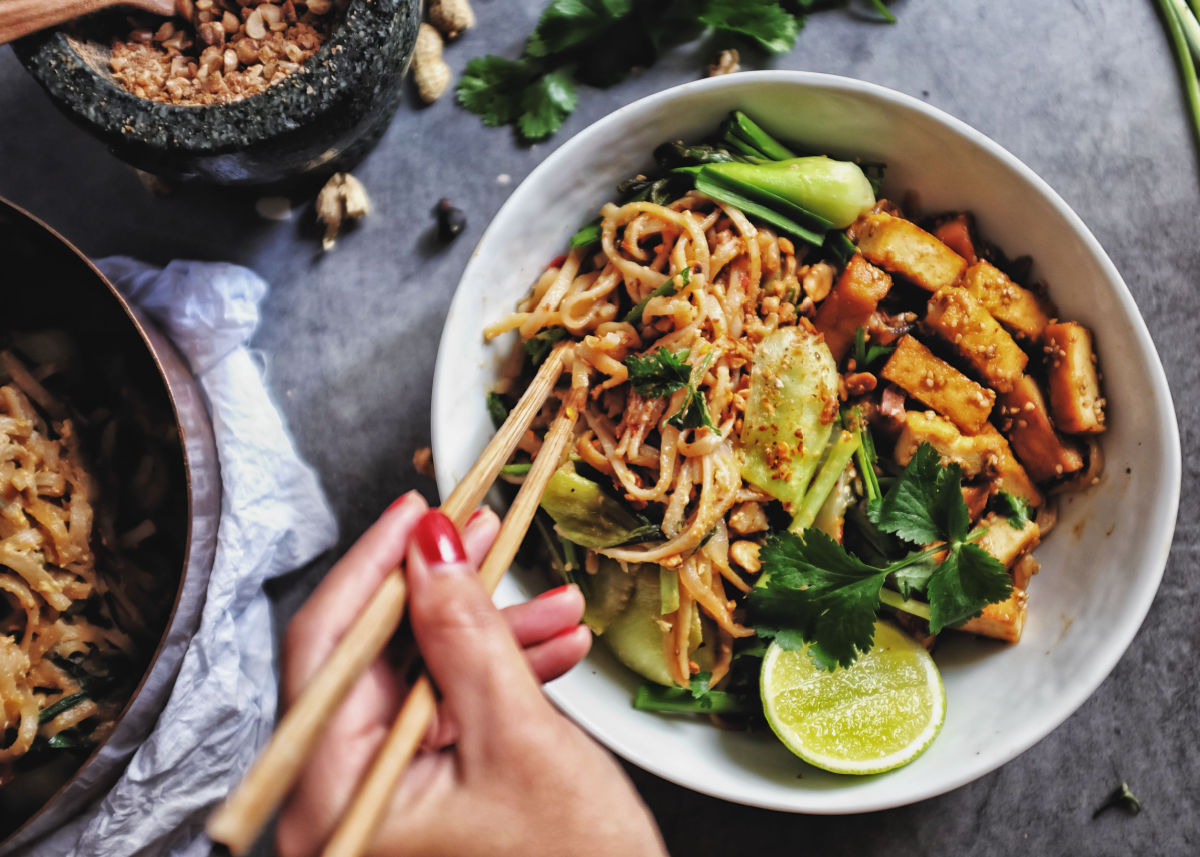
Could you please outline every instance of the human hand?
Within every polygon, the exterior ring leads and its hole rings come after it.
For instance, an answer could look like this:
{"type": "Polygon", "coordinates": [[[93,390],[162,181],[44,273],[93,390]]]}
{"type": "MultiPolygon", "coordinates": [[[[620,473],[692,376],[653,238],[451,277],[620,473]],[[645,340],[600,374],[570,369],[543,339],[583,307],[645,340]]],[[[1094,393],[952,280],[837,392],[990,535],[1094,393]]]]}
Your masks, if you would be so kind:
{"type": "MultiPolygon", "coordinates": [[[[616,762],[548,704],[538,685],[565,672],[587,653],[591,632],[579,624],[584,600],[576,587],[563,587],[527,603],[496,611],[475,570],[496,536],[499,521],[488,509],[475,514],[459,536],[452,524],[412,492],[388,510],[340,560],[289,625],[284,652],[284,699],[290,705],[392,568],[404,561],[409,585],[409,614],[413,632],[433,681],[442,693],[437,719],[404,776],[370,849],[371,855],[453,855],[459,857],[478,855],[665,855],[654,821],[616,762]]],[[[275,836],[280,857],[301,857],[316,852],[332,831],[378,751],[403,699],[402,672],[391,657],[381,657],[356,683],[326,729],[281,816],[275,836]]]]}

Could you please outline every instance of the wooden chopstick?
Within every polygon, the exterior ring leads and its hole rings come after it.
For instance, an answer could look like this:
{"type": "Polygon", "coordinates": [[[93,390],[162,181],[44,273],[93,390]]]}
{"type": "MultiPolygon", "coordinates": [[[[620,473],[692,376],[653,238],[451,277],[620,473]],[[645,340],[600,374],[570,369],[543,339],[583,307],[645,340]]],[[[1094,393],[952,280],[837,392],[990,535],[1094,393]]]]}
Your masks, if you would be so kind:
{"type": "MultiPolygon", "coordinates": [[[[373,764],[334,833],[322,853],[322,857],[359,857],[366,849],[391,799],[397,784],[428,728],[436,708],[436,698],[429,676],[423,670],[409,693],[373,764]]],[[[580,406],[581,391],[575,390],[567,399],[547,434],[528,474],[506,516],[495,541],[478,572],[490,594],[494,590],[511,564],[531,523],[546,485],[556,469],[573,434],[580,406]]]]}
{"type": "MultiPolygon", "coordinates": [[[[248,850],[295,783],[322,728],[344,698],[352,684],[378,656],[400,623],[408,589],[399,567],[386,577],[378,590],[279,723],[272,737],[238,787],[208,820],[207,833],[214,841],[226,845],[233,855],[242,855],[248,850]]],[[[440,508],[460,528],[481,502],[556,384],[564,366],[563,345],[552,351],[515,407],[465,477],[440,508]]]]}

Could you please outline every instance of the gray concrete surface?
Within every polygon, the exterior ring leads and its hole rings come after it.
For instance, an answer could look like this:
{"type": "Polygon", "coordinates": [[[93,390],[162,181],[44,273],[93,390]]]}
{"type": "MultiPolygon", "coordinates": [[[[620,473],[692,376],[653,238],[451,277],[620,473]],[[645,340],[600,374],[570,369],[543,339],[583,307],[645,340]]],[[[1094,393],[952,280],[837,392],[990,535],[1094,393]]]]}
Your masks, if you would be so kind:
{"type": "MultiPolygon", "coordinates": [[[[1200,173],[1181,88],[1152,0],[1007,1],[895,0],[898,25],[880,26],[838,9],[812,16],[789,56],[749,59],[745,66],[808,69],[859,77],[915,95],[965,120],[1016,154],[1059,191],[1103,243],[1134,294],[1163,357],[1178,413],[1184,452],[1183,496],[1175,543],[1161,589],[1141,632],[1108,680],[1067,723],[1018,759],[956,792],[908,807],[859,817],[801,817],[741,807],[696,795],[631,769],[677,857],[754,854],[1193,855],[1200,852],[1200,615],[1200,437],[1200,369],[1195,304],[1200,263],[1200,173]],[[1137,817],[1112,810],[1093,820],[1091,811],[1124,778],[1146,807],[1137,817]]],[[[357,172],[374,197],[375,213],[331,254],[320,254],[304,214],[284,223],[256,216],[251,195],[188,191],[159,199],[144,192],[134,175],[56,113],[7,50],[0,50],[0,193],[50,222],[89,254],[130,253],[161,262],[174,257],[227,259],[253,266],[273,284],[256,344],[267,362],[269,382],[304,454],[318,468],[341,524],[345,545],[399,493],[415,486],[432,496],[434,486],[411,468],[413,449],[427,444],[431,378],[441,323],[464,263],[487,222],[519,181],[569,135],[632,99],[698,76],[712,51],[690,44],[610,91],[581,90],[580,107],[557,137],[536,147],[517,146],[507,129],[487,129],[447,98],[424,110],[404,105],[381,144],[357,172]],[[433,242],[430,209],[444,195],[468,211],[468,231],[447,249],[433,242]]],[[[543,0],[476,0],[480,24],[446,52],[456,72],[473,56],[489,52],[515,56],[543,0]]],[[[276,586],[279,619],[284,620],[321,577],[332,556],[276,586]]]]}

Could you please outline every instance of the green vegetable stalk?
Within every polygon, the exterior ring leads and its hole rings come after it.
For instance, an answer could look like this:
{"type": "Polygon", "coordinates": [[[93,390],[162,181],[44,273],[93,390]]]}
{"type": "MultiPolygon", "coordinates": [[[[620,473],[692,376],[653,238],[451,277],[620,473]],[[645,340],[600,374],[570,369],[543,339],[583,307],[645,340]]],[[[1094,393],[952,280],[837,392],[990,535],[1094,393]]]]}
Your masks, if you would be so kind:
{"type": "Polygon", "coordinates": [[[875,196],[869,180],[856,163],[835,160],[825,156],[809,156],[756,164],[746,163],[721,163],[704,165],[699,175],[708,177],[715,176],[766,192],[824,219],[833,228],[844,229],[875,205],[875,196]]]}

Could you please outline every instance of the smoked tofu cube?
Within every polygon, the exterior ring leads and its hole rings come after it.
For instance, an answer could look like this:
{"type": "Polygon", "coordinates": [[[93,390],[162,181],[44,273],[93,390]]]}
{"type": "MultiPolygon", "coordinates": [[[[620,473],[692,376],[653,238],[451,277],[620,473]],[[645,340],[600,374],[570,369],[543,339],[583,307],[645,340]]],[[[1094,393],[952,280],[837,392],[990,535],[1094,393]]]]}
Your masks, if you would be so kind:
{"type": "Polygon", "coordinates": [[[932,292],[954,284],[960,279],[967,266],[966,261],[937,238],[911,222],[879,211],[864,218],[855,226],[859,251],[872,263],[893,273],[898,273],[922,287],[932,292]]]}
{"type": "Polygon", "coordinates": [[[1021,556],[1034,548],[1039,543],[1040,533],[1038,525],[1032,520],[1028,521],[1019,529],[1012,526],[1004,516],[992,512],[983,517],[979,525],[988,528],[986,533],[975,543],[989,554],[1002,562],[1006,568],[1012,568],[1021,556]]]}
{"type": "Polygon", "coordinates": [[[1013,282],[1006,274],[986,261],[980,260],[967,268],[964,274],[963,287],[974,297],[999,321],[1019,336],[1035,340],[1040,338],[1049,321],[1037,297],[1030,291],[1013,282]]]}
{"type": "Polygon", "coordinates": [[[1040,564],[1031,553],[1027,553],[1018,560],[1011,569],[1014,589],[1027,590],[1032,577],[1040,570],[1040,564]]]}
{"type": "Polygon", "coordinates": [[[1022,376],[1010,391],[1000,395],[998,399],[1004,419],[1003,427],[1014,453],[1032,478],[1040,483],[1082,470],[1084,463],[1081,453],[1072,445],[1060,438],[1052,425],[1043,396],[1036,382],[1028,376],[1022,376]]]}
{"type": "Polygon", "coordinates": [[[1104,399],[1100,395],[1099,383],[1090,330],[1074,322],[1059,322],[1047,326],[1044,333],[1050,406],[1056,425],[1063,431],[1074,434],[1089,434],[1105,431],[1104,399]]]}
{"type": "Polygon", "coordinates": [[[965,478],[969,479],[985,473],[995,446],[994,439],[987,435],[963,435],[953,423],[933,412],[911,411],[906,414],[905,424],[897,439],[894,454],[896,461],[903,466],[907,465],[921,443],[929,443],[945,461],[959,464],[965,478]]]}
{"type": "Polygon", "coordinates": [[[855,254],[846,265],[830,293],[820,305],[814,320],[817,330],[821,332],[836,362],[840,364],[853,344],[857,328],[867,326],[880,300],[887,294],[892,284],[890,275],[866,261],[861,254],[855,254]]]}
{"type": "Polygon", "coordinates": [[[958,354],[998,392],[1009,391],[1022,375],[1029,358],[985,307],[963,288],[946,288],[935,293],[928,303],[925,324],[952,345],[958,354]]]}
{"type": "Polygon", "coordinates": [[[988,486],[974,485],[964,485],[960,488],[968,511],[969,519],[973,522],[977,520],[983,512],[990,495],[990,490],[988,486]]]}
{"type": "Polygon", "coordinates": [[[1026,619],[1027,595],[1024,590],[1015,589],[1007,600],[985,606],[980,616],[968,620],[960,626],[958,630],[998,639],[1010,643],[1017,643],[1020,639],[1026,619]]]}
{"type": "Polygon", "coordinates": [[[974,246],[972,217],[967,213],[959,213],[938,223],[933,230],[934,236],[940,240],[956,253],[964,258],[968,265],[972,265],[976,262],[977,258],[974,246]]]}
{"type": "MultiPolygon", "coordinates": [[[[999,639],[1011,643],[1019,642],[1027,616],[1028,586],[1032,577],[1039,569],[1039,562],[1027,551],[1036,545],[1036,536],[1032,544],[1011,566],[1010,572],[1013,580],[1013,588],[1008,600],[986,605],[980,616],[971,619],[959,626],[959,630],[999,639]]],[[[982,523],[989,525],[989,530],[977,544],[995,555],[985,542],[999,526],[1018,536],[1011,539],[1014,544],[1023,538],[1023,530],[1033,529],[1036,535],[1037,526],[1030,521],[1022,531],[1013,530],[1002,517],[997,524],[989,523],[989,519],[998,516],[990,515],[982,523]]],[[[1000,531],[999,536],[1008,540],[1008,534],[1000,531]]]]}
{"type": "Polygon", "coordinates": [[[1029,475],[1014,456],[1008,442],[992,425],[988,424],[981,433],[991,438],[992,450],[988,471],[992,479],[993,490],[1006,492],[1025,500],[1035,507],[1043,505],[1044,499],[1029,475]]]}
{"type": "Polygon", "coordinates": [[[904,335],[881,372],[882,376],[904,390],[913,397],[948,418],[967,434],[977,434],[986,423],[995,401],[995,393],[972,380],[949,364],[934,355],[922,344],[910,335],[904,335]]]}

